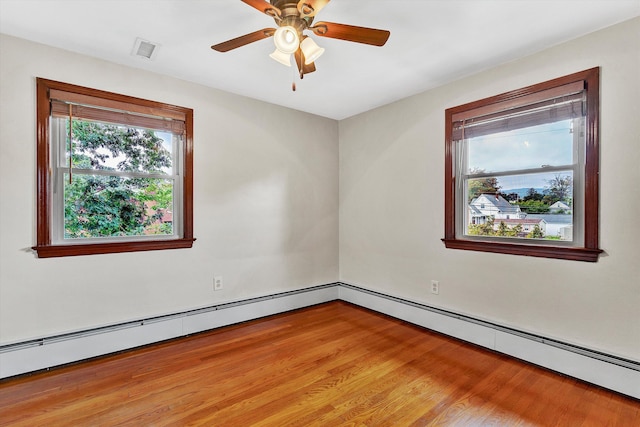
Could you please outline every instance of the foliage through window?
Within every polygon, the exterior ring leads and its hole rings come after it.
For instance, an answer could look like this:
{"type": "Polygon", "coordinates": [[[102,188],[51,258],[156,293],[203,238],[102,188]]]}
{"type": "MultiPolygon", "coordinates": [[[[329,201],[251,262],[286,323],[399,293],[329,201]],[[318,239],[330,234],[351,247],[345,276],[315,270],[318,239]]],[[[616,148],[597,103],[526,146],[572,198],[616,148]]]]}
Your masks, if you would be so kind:
{"type": "Polygon", "coordinates": [[[38,79],[38,244],[35,248],[40,257],[191,247],[192,243],[192,110],[42,79],[38,79]]]}
{"type": "Polygon", "coordinates": [[[590,261],[596,261],[599,253],[598,244],[598,140],[599,70],[595,68],[586,71],[446,110],[445,245],[451,248],[590,261]]]}

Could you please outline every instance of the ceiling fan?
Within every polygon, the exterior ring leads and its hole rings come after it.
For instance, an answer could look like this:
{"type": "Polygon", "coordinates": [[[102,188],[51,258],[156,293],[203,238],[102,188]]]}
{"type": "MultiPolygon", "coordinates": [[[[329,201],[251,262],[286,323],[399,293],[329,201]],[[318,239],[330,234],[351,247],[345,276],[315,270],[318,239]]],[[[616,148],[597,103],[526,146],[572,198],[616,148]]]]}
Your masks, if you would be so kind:
{"type": "Polygon", "coordinates": [[[330,0],[272,0],[268,2],[264,0],[240,0],[272,18],[279,28],[266,28],[217,44],[210,47],[219,52],[226,52],[272,36],[277,49],[269,57],[287,66],[291,66],[291,56],[293,55],[301,78],[306,74],[316,71],[314,61],[325,51],[308,36],[302,33],[307,30],[318,36],[344,40],[378,46],[384,46],[390,35],[389,31],[329,22],[321,22],[313,23],[315,15],[328,4],[330,0]]]}

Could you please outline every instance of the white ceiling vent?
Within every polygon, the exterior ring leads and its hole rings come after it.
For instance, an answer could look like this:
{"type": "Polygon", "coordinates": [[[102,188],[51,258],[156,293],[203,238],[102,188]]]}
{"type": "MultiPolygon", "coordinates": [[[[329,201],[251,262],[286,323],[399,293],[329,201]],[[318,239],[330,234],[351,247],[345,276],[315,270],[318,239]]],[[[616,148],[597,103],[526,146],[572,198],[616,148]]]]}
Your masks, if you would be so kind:
{"type": "Polygon", "coordinates": [[[135,56],[145,58],[150,60],[154,59],[157,53],[158,49],[160,45],[140,38],[137,38],[135,42],[134,47],[132,51],[132,55],[135,56]]]}

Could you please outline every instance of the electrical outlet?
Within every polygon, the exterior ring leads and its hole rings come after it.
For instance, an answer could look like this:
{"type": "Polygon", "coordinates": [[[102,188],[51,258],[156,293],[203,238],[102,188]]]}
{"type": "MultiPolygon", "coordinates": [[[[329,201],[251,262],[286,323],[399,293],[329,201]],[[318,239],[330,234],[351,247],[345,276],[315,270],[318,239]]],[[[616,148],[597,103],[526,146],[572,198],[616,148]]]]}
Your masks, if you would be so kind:
{"type": "Polygon", "coordinates": [[[223,289],[223,281],[222,276],[215,276],[214,279],[214,291],[218,291],[223,289]]]}
{"type": "Polygon", "coordinates": [[[433,280],[431,280],[431,293],[434,294],[438,295],[439,293],[439,281],[433,280]]]}

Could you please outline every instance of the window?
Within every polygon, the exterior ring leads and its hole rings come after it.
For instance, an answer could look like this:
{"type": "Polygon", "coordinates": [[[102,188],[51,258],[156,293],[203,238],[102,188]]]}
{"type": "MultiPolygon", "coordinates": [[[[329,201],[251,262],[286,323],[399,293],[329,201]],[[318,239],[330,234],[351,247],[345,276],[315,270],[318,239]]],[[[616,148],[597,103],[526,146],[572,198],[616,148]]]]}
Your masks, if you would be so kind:
{"type": "Polygon", "coordinates": [[[189,248],[193,245],[192,219],[193,165],[192,146],[193,111],[189,109],[38,78],[37,83],[37,245],[33,248],[40,257],[53,257],[181,248],[189,248]]]}
{"type": "Polygon", "coordinates": [[[445,237],[443,241],[448,248],[596,262],[601,251],[598,246],[599,96],[599,67],[446,110],[445,189],[445,237]]]}

